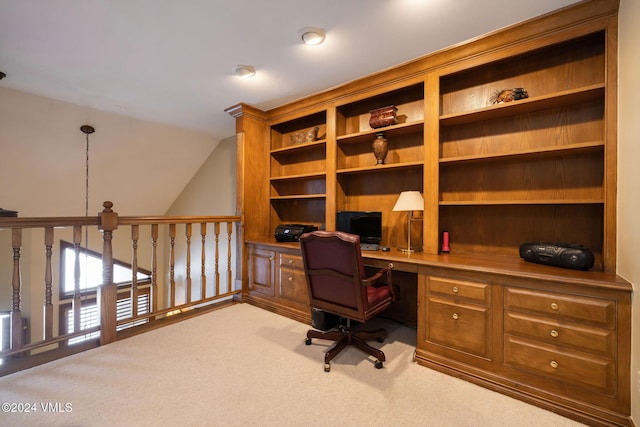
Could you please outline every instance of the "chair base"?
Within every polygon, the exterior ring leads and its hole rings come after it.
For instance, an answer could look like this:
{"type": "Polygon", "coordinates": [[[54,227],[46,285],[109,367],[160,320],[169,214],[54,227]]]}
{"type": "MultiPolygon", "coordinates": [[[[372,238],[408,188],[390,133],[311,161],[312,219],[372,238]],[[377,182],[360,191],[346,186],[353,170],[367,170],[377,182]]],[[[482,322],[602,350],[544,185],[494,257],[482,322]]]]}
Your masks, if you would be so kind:
{"type": "Polygon", "coordinates": [[[377,359],[374,366],[378,369],[383,368],[383,363],[386,359],[384,353],[380,350],[368,344],[367,341],[376,340],[381,343],[388,335],[386,329],[379,329],[372,331],[353,331],[346,327],[340,325],[339,330],[335,330],[324,332],[312,329],[307,332],[305,343],[310,346],[312,338],[327,340],[336,342],[325,352],[325,371],[330,371],[330,363],[333,358],[349,345],[352,345],[367,354],[371,355],[377,359]]]}

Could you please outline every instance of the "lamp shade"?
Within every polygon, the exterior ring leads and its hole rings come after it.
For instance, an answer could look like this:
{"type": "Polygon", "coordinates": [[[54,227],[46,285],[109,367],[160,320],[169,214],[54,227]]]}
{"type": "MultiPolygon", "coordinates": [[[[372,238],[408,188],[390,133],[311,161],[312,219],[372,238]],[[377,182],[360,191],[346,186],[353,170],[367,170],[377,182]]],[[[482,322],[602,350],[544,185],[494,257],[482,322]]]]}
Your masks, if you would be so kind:
{"type": "Polygon", "coordinates": [[[424,200],[422,196],[419,191],[403,191],[400,195],[394,207],[393,206],[393,211],[424,211],[424,200]]]}

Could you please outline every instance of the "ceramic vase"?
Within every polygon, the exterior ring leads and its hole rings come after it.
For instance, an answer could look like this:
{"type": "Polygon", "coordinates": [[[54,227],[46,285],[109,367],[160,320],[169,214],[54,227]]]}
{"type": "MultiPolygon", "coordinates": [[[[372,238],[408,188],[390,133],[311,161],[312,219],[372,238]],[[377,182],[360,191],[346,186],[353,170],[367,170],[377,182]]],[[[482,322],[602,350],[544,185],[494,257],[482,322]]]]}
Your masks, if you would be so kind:
{"type": "Polygon", "coordinates": [[[376,137],[372,144],[373,152],[377,162],[376,164],[379,165],[385,164],[385,160],[388,152],[388,142],[383,132],[376,133],[376,137]]]}

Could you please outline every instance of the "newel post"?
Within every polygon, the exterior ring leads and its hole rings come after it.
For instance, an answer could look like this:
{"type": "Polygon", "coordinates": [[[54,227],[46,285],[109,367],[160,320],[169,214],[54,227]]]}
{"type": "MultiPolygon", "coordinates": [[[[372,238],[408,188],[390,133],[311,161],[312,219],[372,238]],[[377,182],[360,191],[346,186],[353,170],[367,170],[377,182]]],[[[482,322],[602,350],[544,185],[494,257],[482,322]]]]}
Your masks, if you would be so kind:
{"type": "Polygon", "coordinates": [[[116,332],[117,292],[117,288],[113,280],[113,262],[112,239],[113,231],[117,229],[118,223],[118,214],[112,211],[113,202],[105,201],[103,204],[104,210],[99,214],[100,218],[100,223],[99,228],[103,235],[103,252],[102,256],[103,274],[103,283],[98,289],[98,304],[99,308],[101,329],[100,336],[100,344],[102,345],[116,341],[116,332]]]}

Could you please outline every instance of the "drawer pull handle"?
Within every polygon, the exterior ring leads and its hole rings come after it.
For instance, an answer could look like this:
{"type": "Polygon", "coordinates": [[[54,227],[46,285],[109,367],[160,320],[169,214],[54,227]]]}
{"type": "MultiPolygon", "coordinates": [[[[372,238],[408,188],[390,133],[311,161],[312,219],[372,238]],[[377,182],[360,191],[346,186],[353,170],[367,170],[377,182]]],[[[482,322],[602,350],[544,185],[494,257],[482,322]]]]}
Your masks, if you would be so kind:
{"type": "Polygon", "coordinates": [[[291,282],[295,279],[293,278],[295,277],[291,276],[288,278],[289,282],[291,282]]]}
{"type": "Polygon", "coordinates": [[[291,258],[288,262],[291,266],[294,262],[291,258]]]}
{"type": "Polygon", "coordinates": [[[556,338],[560,335],[559,334],[557,330],[554,329],[550,331],[550,333],[551,337],[556,338]]]}
{"type": "Polygon", "coordinates": [[[459,318],[459,315],[456,313],[453,313],[452,317],[455,321],[456,320],[459,318]]]}
{"type": "Polygon", "coordinates": [[[269,261],[273,261],[274,259],[274,258],[272,255],[270,258],[269,256],[269,261]]]}
{"type": "Polygon", "coordinates": [[[459,291],[458,287],[454,286],[452,290],[454,294],[455,293],[457,294],[459,291]]]}
{"type": "Polygon", "coordinates": [[[558,362],[557,362],[554,360],[553,359],[550,363],[550,365],[553,369],[557,369],[559,366],[558,362]]]}
{"type": "Polygon", "coordinates": [[[553,304],[552,302],[550,306],[552,310],[558,310],[559,307],[557,303],[554,302],[553,304]]]}

